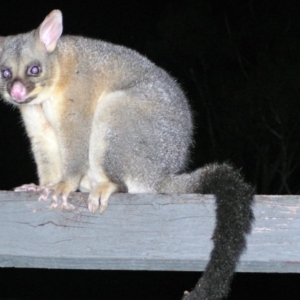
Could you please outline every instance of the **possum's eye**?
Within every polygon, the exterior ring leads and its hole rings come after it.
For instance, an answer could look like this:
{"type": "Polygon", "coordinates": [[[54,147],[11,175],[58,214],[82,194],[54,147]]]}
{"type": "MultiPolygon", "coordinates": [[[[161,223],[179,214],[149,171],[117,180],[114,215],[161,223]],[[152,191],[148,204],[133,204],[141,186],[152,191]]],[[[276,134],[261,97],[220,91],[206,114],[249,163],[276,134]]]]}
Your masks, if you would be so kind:
{"type": "Polygon", "coordinates": [[[27,75],[32,76],[36,76],[40,74],[41,70],[42,69],[38,66],[33,66],[29,67],[27,71],[27,75]]]}
{"type": "Polygon", "coordinates": [[[1,71],[2,77],[5,79],[7,79],[11,77],[12,75],[11,71],[8,69],[4,69],[2,70],[1,71]]]}

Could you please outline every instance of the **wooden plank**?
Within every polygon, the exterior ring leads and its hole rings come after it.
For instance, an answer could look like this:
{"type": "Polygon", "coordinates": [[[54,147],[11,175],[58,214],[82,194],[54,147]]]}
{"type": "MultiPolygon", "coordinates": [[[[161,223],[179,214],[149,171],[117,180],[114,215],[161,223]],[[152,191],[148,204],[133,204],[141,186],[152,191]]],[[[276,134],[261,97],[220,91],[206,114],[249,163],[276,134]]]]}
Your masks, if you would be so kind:
{"type": "MultiPolygon", "coordinates": [[[[214,204],[214,197],[210,195],[145,195],[116,194],[111,197],[109,208],[103,215],[90,213],[86,208],[87,194],[73,193],[71,201],[76,207],[75,211],[65,212],[49,209],[49,202],[38,203],[36,194],[0,191],[0,267],[60,268],[69,269],[151,270],[192,271],[201,271],[205,268],[212,245],[210,238],[213,230],[215,221],[214,204]]],[[[300,196],[256,196],[254,209],[256,220],[253,232],[249,239],[248,250],[242,257],[238,270],[242,272],[289,272],[300,273],[300,196]]]]}

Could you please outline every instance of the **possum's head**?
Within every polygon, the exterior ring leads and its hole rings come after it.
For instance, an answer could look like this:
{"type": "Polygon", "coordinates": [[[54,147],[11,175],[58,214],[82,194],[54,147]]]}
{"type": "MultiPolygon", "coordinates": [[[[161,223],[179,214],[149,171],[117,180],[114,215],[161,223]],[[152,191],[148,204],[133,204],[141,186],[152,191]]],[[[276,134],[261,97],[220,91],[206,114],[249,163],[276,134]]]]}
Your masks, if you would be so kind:
{"type": "Polygon", "coordinates": [[[0,93],[5,100],[18,105],[27,103],[33,104],[37,104],[48,98],[56,77],[57,77],[55,65],[55,52],[57,43],[62,33],[62,13],[58,10],[54,10],[47,16],[38,29],[28,33],[4,37],[0,37],[0,93]]]}

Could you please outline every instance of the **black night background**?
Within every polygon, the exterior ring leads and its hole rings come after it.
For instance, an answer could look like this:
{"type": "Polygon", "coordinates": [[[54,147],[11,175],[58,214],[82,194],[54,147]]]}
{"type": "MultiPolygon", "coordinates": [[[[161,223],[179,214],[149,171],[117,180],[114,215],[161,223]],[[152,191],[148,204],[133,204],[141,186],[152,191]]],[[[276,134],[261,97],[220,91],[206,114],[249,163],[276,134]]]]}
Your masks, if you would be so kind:
{"type": "MultiPolygon", "coordinates": [[[[28,31],[37,27],[52,9],[61,9],[64,17],[64,33],[92,37],[127,46],[136,50],[167,70],[176,78],[187,94],[194,113],[195,131],[195,141],[191,157],[191,169],[210,162],[230,161],[241,170],[247,180],[255,186],[257,194],[299,194],[300,156],[300,1],[212,0],[156,0],[42,1],[30,0],[24,1],[10,0],[1,2],[0,14],[1,18],[0,35],[4,36],[28,31]]],[[[18,269],[0,269],[1,286],[0,299],[144,299],[179,299],[184,290],[194,287],[200,273],[146,272],[84,271],[18,269]]],[[[0,100],[0,190],[7,190],[25,183],[37,182],[36,171],[28,141],[17,110],[0,100]]],[[[234,279],[229,299],[299,299],[300,274],[249,274],[237,273],[234,279]]]]}

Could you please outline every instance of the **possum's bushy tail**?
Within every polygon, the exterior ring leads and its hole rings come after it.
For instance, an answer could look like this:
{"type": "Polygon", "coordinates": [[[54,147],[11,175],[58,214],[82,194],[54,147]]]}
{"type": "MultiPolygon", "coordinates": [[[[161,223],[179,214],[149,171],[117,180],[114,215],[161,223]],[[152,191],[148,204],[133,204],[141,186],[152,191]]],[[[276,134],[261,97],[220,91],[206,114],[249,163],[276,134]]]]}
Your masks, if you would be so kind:
{"type": "Polygon", "coordinates": [[[210,164],[189,174],[174,175],[166,180],[162,188],[163,192],[196,192],[204,194],[214,194],[216,198],[216,225],[212,237],[214,245],[208,264],[203,275],[197,283],[195,287],[191,292],[184,295],[182,300],[220,300],[228,294],[231,280],[240,257],[243,252],[246,248],[246,235],[250,233],[252,223],[254,219],[252,208],[254,196],[253,188],[244,182],[239,172],[229,165],[225,164],[210,164]]]}

